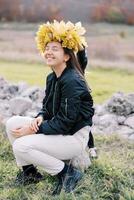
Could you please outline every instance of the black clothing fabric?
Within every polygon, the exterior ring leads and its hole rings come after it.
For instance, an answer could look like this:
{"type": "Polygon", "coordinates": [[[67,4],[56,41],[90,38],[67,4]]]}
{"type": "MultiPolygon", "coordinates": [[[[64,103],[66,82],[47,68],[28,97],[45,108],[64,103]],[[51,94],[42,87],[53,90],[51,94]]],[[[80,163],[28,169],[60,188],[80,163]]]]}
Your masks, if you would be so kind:
{"type": "Polygon", "coordinates": [[[84,74],[87,64],[88,64],[88,60],[86,50],[84,49],[80,51],[78,51],[77,56],[78,61],[80,65],[83,72],[84,74]]]}
{"type": "Polygon", "coordinates": [[[90,148],[94,148],[94,138],[92,132],[90,130],[89,134],[88,147],[90,148]]]}
{"type": "Polygon", "coordinates": [[[79,73],[74,68],[70,66],[69,68],[69,66],[65,68],[60,77],[57,78],[55,73],[53,72],[47,77],[46,92],[45,98],[43,100],[43,105],[42,109],[38,114],[37,116],[42,115],[44,120],[40,126],[39,127],[39,131],[36,133],[43,133],[47,135],[57,135],[55,134],[71,135],[73,134],[85,126],[89,125],[90,127],[92,124],[92,118],[94,114],[93,102],[92,97],[89,91],[85,82],[79,73]]]}
{"type": "Polygon", "coordinates": [[[35,166],[31,164],[31,165],[22,166],[23,171],[26,175],[33,174],[37,173],[37,169],[34,167],[35,166]]]}

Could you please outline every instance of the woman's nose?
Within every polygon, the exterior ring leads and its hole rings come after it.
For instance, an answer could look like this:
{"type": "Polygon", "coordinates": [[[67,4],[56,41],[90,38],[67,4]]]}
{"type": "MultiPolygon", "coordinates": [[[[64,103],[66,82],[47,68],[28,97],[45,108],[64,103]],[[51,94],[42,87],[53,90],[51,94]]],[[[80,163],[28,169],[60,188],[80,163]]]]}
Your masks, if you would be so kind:
{"type": "Polygon", "coordinates": [[[46,56],[51,56],[52,54],[52,50],[46,50],[44,54],[46,56]]]}
{"type": "Polygon", "coordinates": [[[51,48],[50,48],[46,50],[46,53],[52,53],[53,52],[51,48]]]}

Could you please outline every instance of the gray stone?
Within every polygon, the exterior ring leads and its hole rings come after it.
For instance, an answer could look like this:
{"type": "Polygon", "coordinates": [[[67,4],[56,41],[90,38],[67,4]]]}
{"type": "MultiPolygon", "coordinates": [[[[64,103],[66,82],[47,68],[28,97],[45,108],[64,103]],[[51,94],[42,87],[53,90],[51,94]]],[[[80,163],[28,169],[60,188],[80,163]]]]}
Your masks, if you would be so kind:
{"type": "Polygon", "coordinates": [[[8,116],[10,116],[9,107],[9,102],[6,100],[1,100],[0,98],[0,114],[2,118],[4,118],[8,116]]]}
{"type": "MultiPolygon", "coordinates": [[[[94,118],[94,126],[97,126],[96,131],[109,134],[112,133],[113,133],[118,129],[118,125],[116,116],[112,114],[106,114],[104,115],[99,117],[98,116],[96,121],[94,118]]],[[[95,131],[95,128],[94,129],[95,131]]]]}
{"type": "Polygon", "coordinates": [[[134,133],[129,136],[129,140],[134,141],[134,133]]]}
{"type": "Polygon", "coordinates": [[[121,92],[117,92],[119,93],[114,94],[111,99],[107,101],[105,106],[107,111],[111,113],[116,113],[114,114],[126,116],[132,113],[134,113],[134,93],[126,95],[121,92]]]}
{"type": "Polygon", "coordinates": [[[9,84],[8,87],[5,88],[4,92],[9,93],[12,95],[16,95],[18,92],[18,85],[14,84],[9,84]]]}
{"type": "Polygon", "coordinates": [[[119,125],[123,125],[126,119],[126,117],[124,116],[117,116],[117,121],[119,125]]]}
{"type": "Polygon", "coordinates": [[[37,111],[35,110],[31,110],[33,111],[29,111],[25,112],[25,115],[31,117],[35,117],[37,115],[37,111]]]}
{"type": "Polygon", "coordinates": [[[105,134],[104,130],[103,129],[99,129],[99,127],[94,125],[92,127],[92,132],[98,134],[105,134]]]}
{"type": "Polygon", "coordinates": [[[117,129],[116,133],[122,136],[124,135],[128,135],[128,136],[134,133],[134,130],[131,128],[127,126],[123,125],[121,126],[120,126],[118,130],[117,129]]]}
{"type": "Polygon", "coordinates": [[[113,125],[117,123],[116,120],[116,116],[111,114],[106,114],[102,116],[99,118],[99,124],[97,125],[102,126],[105,128],[107,128],[109,126],[113,125]]]}
{"type": "Polygon", "coordinates": [[[133,115],[129,117],[125,120],[124,124],[134,129],[134,115],[133,115]]]}
{"type": "Polygon", "coordinates": [[[41,98],[42,97],[43,99],[42,95],[43,97],[43,91],[38,87],[35,86],[31,87],[25,90],[21,95],[21,96],[26,97],[28,97],[34,101],[35,101],[41,98]]]}
{"type": "Polygon", "coordinates": [[[5,100],[10,100],[12,97],[13,96],[9,93],[7,93],[3,91],[1,91],[0,95],[0,99],[5,100]]]}
{"type": "Polygon", "coordinates": [[[107,111],[105,108],[105,105],[95,105],[95,115],[99,116],[104,115],[108,112],[107,111]]]}
{"type": "Polygon", "coordinates": [[[8,83],[3,77],[2,77],[0,77],[0,89],[2,89],[9,84],[8,83]]]}
{"type": "Polygon", "coordinates": [[[10,111],[12,114],[19,115],[23,115],[26,111],[31,109],[32,105],[32,101],[28,98],[20,97],[16,97],[11,100],[10,101],[10,111]]]}
{"type": "Polygon", "coordinates": [[[28,84],[22,81],[18,83],[18,89],[19,87],[18,92],[20,94],[26,90],[27,90],[29,86],[28,85],[28,84]]]}

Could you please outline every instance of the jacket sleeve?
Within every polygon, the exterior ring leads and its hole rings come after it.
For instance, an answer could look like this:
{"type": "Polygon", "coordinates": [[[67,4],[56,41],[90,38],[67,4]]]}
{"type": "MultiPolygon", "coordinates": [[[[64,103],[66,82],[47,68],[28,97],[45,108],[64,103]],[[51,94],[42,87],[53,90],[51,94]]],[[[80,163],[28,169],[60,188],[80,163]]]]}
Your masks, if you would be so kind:
{"type": "Polygon", "coordinates": [[[79,51],[78,50],[77,57],[78,61],[80,65],[83,72],[85,72],[85,69],[88,63],[87,52],[86,54],[86,49],[84,48],[83,50],[79,51]]]}
{"type": "Polygon", "coordinates": [[[48,112],[44,106],[44,104],[42,108],[37,115],[34,117],[36,118],[40,116],[42,116],[44,120],[46,120],[50,118],[51,118],[48,112]]]}
{"type": "Polygon", "coordinates": [[[60,134],[67,135],[77,120],[79,115],[80,107],[80,102],[81,104],[80,97],[80,86],[77,80],[66,80],[63,85],[61,89],[62,92],[61,97],[60,109],[59,110],[57,113],[51,120],[43,121],[39,128],[38,134],[39,133],[43,133],[46,135],[53,135],[60,134]]]}

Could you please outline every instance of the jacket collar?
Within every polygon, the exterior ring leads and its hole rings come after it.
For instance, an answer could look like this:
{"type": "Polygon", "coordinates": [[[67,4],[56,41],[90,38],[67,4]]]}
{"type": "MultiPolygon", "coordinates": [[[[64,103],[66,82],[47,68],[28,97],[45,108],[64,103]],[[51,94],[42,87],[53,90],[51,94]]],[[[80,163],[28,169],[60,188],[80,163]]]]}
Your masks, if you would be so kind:
{"type": "Polygon", "coordinates": [[[53,72],[55,79],[59,80],[66,72],[70,70],[71,67],[67,66],[62,72],[60,76],[59,75],[58,79],[54,71],[53,72]]]}

